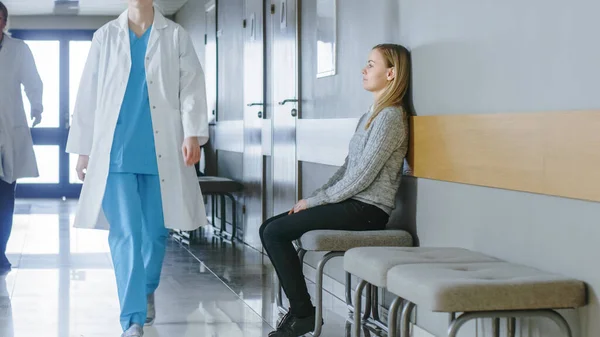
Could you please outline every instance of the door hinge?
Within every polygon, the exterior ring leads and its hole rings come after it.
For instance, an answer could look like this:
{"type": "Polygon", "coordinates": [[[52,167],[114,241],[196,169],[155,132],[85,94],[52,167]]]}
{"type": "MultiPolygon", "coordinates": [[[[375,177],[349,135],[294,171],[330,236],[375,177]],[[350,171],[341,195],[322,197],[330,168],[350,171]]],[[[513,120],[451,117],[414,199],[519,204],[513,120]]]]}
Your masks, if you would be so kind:
{"type": "Polygon", "coordinates": [[[242,205],[242,214],[245,214],[246,212],[246,205],[242,205]]]}
{"type": "Polygon", "coordinates": [[[275,4],[271,4],[271,14],[274,15],[276,11],[275,4]]]}
{"type": "Polygon", "coordinates": [[[207,34],[204,34],[204,44],[207,45],[207,41],[208,37],[207,34]]]}
{"type": "Polygon", "coordinates": [[[243,28],[246,28],[247,24],[247,22],[245,18],[243,21],[243,28]]]}

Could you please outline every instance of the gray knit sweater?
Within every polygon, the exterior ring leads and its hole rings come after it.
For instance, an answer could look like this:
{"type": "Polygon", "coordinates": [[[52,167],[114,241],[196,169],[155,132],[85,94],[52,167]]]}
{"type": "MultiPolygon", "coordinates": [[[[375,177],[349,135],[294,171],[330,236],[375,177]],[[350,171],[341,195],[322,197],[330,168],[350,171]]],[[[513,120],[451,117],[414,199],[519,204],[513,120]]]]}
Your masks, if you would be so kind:
{"type": "Polygon", "coordinates": [[[374,205],[390,214],[395,207],[395,196],[400,183],[404,161],[408,147],[408,123],[407,116],[400,107],[390,107],[382,110],[372,123],[369,129],[365,130],[365,126],[371,114],[371,110],[361,117],[356,130],[349,144],[349,152],[344,164],[331,178],[328,182],[306,199],[309,208],[321,205],[341,202],[350,198],[374,205]]]}

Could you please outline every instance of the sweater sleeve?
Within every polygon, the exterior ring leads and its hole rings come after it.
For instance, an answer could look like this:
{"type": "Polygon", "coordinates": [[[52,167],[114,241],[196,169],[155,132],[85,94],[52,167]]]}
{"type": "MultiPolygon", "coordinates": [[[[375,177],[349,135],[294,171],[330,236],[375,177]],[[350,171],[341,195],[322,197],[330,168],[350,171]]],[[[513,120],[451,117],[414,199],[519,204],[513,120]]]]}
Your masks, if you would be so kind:
{"type": "MultiPolygon", "coordinates": [[[[324,190],[328,189],[330,187],[339,181],[344,175],[346,171],[348,163],[348,156],[346,156],[344,164],[340,167],[328,181],[322,186],[311,194],[309,198],[315,197],[324,190]]],[[[369,114],[367,113],[361,116],[358,121],[355,131],[356,132],[364,119],[369,114]]]]}
{"type": "Polygon", "coordinates": [[[335,203],[343,201],[353,196],[366,189],[375,179],[394,151],[400,146],[407,136],[404,125],[405,122],[401,113],[394,109],[384,109],[374,121],[371,126],[372,129],[366,143],[365,147],[357,161],[356,167],[348,168],[346,173],[341,180],[329,187],[322,190],[314,196],[306,199],[308,208],[331,203],[335,203]]]}

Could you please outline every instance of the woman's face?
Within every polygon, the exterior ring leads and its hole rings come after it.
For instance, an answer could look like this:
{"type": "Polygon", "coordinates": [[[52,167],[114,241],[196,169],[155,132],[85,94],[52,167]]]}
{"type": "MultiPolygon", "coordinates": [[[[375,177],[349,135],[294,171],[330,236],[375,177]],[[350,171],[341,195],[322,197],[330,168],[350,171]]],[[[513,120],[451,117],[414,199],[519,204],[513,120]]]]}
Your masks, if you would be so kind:
{"type": "Polygon", "coordinates": [[[380,92],[385,89],[389,81],[393,79],[393,73],[392,68],[388,68],[385,60],[382,54],[376,49],[374,49],[370,52],[367,64],[362,70],[363,78],[363,88],[368,91],[373,92],[380,92]]]}

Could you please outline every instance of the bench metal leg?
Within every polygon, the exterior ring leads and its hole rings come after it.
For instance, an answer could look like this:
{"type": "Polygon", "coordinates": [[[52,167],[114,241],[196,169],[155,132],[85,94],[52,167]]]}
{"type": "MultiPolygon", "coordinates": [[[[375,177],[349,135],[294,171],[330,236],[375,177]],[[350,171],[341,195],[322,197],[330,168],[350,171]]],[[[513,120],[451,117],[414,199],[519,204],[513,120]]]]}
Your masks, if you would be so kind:
{"type": "Polygon", "coordinates": [[[362,293],[364,289],[367,285],[367,281],[361,280],[358,285],[355,291],[354,300],[354,331],[356,337],[360,336],[361,325],[361,311],[362,293]]]}
{"type": "Polygon", "coordinates": [[[507,327],[508,333],[508,337],[515,337],[516,333],[516,320],[514,317],[510,317],[509,319],[508,317],[507,327]]]}
{"type": "Polygon", "coordinates": [[[500,320],[499,318],[495,318],[493,319],[492,320],[492,333],[493,337],[500,337],[500,320]]]}
{"type": "Polygon", "coordinates": [[[405,301],[402,309],[401,318],[402,331],[401,335],[402,337],[409,336],[410,336],[410,318],[415,305],[414,303],[407,301],[405,301]]]}
{"type": "Polygon", "coordinates": [[[479,318],[491,318],[495,319],[504,318],[529,317],[544,317],[552,320],[558,325],[566,337],[572,337],[572,332],[566,320],[559,314],[555,311],[551,310],[534,310],[528,311],[522,310],[524,311],[508,311],[472,312],[464,313],[454,320],[450,325],[448,332],[448,337],[456,337],[459,330],[468,321],[479,318]]]}
{"type": "Polygon", "coordinates": [[[224,195],[220,195],[220,204],[221,220],[221,224],[220,233],[222,237],[224,231],[226,231],[226,202],[225,197],[224,195]]]}
{"type": "Polygon", "coordinates": [[[372,285],[371,295],[372,293],[371,310],[371,317],[366,316],[364,318],[367,322],[384,331],[388,333],[388,326],[382,322],[379,316],[379,310],[378,287],[372,285]]]}
{"type": "Polygon", "coordinates": [[[231,200],[232,204],[232,235],[231,233],[232,238],[231,239],[233,244],[234,239],[236,239],[237,235],[237,211],[236,209],[237,207],[235,199],[230,193],[226,193],[225,196],[226,196],[231,200]]]}
{"type": "MultiPolygon", "coordinates": [[[[398,313],[399,309],[403,302],[403,298],[398,297],[396,298],[395,298],[390,307],[388,314],[388,337],[397,337],[398,322],[398,313]]],[[[405,335],[400,336],[405,337],[405,335]]]]}
{"type": "Polygon", "coordinates": [[[372,285],[372,304],[371,313],[373,320],[377,322],[380,321],[378,308],[379,304],[378,297],[378,287],[372,285]]]}
{"type": "Polygon", "coordinates": [[[324,268],[326,263],[333,258],[343,256],[346,252],[329,252],[320,260],[317,266],[316,285],[316,308],[315,325],[315,329],[313,332],[313,336],[316,337],[320,336],[321,332],[322,324],[322,320],[323,302],[322,298],[323,292],[323,288],[324,268]]]}
{"type": "Polygon", "coordinates": [[[213,228],[216,228],[215,223],[216,206],[215,197],[214,195],[210,195],[211,199],[211,226],[212,224],[213,228]]]}
{"type": "Polygon", "coordinates": [[[354,308],[352,302],[352,290],[351,286],[352,276],[349,272],[346,272],[345,290],[346,294],[346,302],[349,312],[352,313],[354,312],[354,308]]]}

